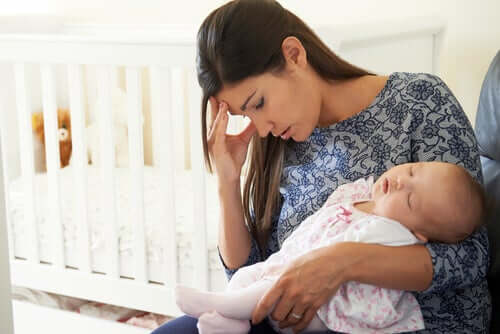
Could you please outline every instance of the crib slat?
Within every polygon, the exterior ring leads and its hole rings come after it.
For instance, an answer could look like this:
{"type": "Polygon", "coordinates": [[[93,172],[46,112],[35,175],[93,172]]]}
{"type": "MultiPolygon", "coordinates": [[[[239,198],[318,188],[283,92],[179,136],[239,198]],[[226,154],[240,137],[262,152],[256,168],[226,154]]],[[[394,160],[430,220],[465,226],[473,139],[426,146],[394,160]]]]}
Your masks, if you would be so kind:
{"type": "Polygon", "coordinates": [[[151,83],[152,113],[153,157],[155,166],[159,166],[160,172],[160,181],[161,199],[159,200],[162,210],[160,221],[165,223],[160,224],[161,230],[161,240],[164,240],[163,252],[162,254],[164,266],[163,268],[164,282],[166,286],[174,286],[177,282],[177,273],[178,269],[177,256],[176,223],[175,200],[174,169],[175,163],[174,140],[172,109],[172,90],[171,73],[167,68],[157,67],[150,67],[151,83]]]}
{"type": "Polygon", "coordinates": [[[134,229],[134,257],[136,268],[136,274],[135,279],[140,282],[147,282],[148,280],[145,236],[144,219],[144,159],[143,138],[142,115],[142,89],[140,77],[140,70],[137,68],[126,68],[126,80],[128,103],[128,130],[130,170],[131,174],[130,182],[131,214],[130,216],[132,225],[134,229]]]}
{"type": "MultiPolygon", "coordinates": [[[[7,133],[3,127],[6,124],[1,124],[0,134],[2,166],[2,172],[4,192],[5,204],[5,211],[7,236],[8,248],[9,260],[13,260],[15,257],[14,251],[15,253],[14,242],[13,237],[14,237],[12,229],[11,224],[12,211],[10,205],[10,191],[8,173],[8,164],[7,143],[9,143],[7,136],[7,133]]],[[[0,104],[0,113],[5,114],[7,110],[3,110],[1,102],[0,104]]]]}
{"type": "Polygon", "coordinates": [[[102,189],[101,206],[104,217],[104,222],[108,228],[107,234],[109,237],[106,244],[109,252],[109,267],[106,273],[112,278],[119,278],[120,273],[119,250],[119,242],[117,215],[117,210],[115,190],[115,157],[113,132],[112,115],[111,109],[112,105],[111,100],[111,68],[103,65],[98,67],[97,71],[98,93],[98,121],[100,143],[99,147],[100,153],[102,189]]]}
{"type": "Polygon", "coordinates": [[[195,71],[191,68],[188,72],[188,92],[189,104],[190,130],[191,166],[193,174],[193,237],[194,237],[192,254],[195,262],[195,267],[194,271],[196,279],[195,281],[198,287],[205,290],[209,288],[208,280],[209,278],[208,255],[207,234],[205,170],[201,137],[201,114],[200,112],[201,90],[198,84],[195,71]]]}
{"type": "Polygon", "coordinates": [[[79,270],[89,273],[91,269],[90,231],[88,223],[87,186],[87,164],[85,130],[85,121],[83,105],[83,87],[82,66],[72,64],[68,66],[68,75],[71,121],[72,143],[72,165],[75,183],[74,216],[77,221],[78,230],[79,260],[79,270]]]}
{"type": "Polygon", "coordinates": [[[9,130],[12,125],[8,120],[7,116],[12,114],[12,108],[8,106],[7,98],[8,100],[14,91],[14,66],[11,64],[0,65],[0,72],[3,76],[0,80],[3,84],[9,83],[3,87],[3,91],[0,95],[0,138],[2,157],[2,173],[4,190],[7,236],[9,260],[13,260],[15,256],[14,236],[11,224],[13,221],[13,211],[11,206],[10,189],[10,181],[9,176],[11,172],[11,158],[9,158],[8,149],[9,145],[14,142],[18,142],[18,140],[11,135],[9,130]]]}
{"type": "Polygon", "coordinates": [[[48,206],[49,210],[48,215],[51,226],[54,251],[53,257],[56,266],[63,268],[65,267],[65,255],[63,229],[61,217],[60,198],[60,187],[59,180],[60,160],[58,130],[58,122],[55,83],[55,75],[53,65],[43,64],[41,66],[42,94],[42,98],[44,121],[45,145],[46,151],[47,171],[48,193],[48,206]]]}
{"type": "Polygon", "coordinates": [[[19,133],[21,170],[24,189],[24,218],[28,222],[29,228],[28,233],[30,242],[29,255],[28,260],[33,263],[39,263],[39,252],[38,227],[35,216],[35,189],[34,185],[35,177],[35,173],[33,151],[34,153],[31,117],[31,108],[26,83],[25,64],[15,64],[14,67],[16,96],[16,102],[19,118],[18,124],[19,128],[19,133]]]}
{"type": "Polygon", "coordinates": [[[173,120],[175,138],[181,138],[180,152],[176,151],[176,156],[180,156],[184,157],[183,164],[183,169],[191,169],[190,143],[189,120],[189,110],[186,101],[187,96],[186,91],[187,81],[185,68],[174,68],[172,71],[172,95],[173,111],[179,111],[172,114],[173,120]]]}

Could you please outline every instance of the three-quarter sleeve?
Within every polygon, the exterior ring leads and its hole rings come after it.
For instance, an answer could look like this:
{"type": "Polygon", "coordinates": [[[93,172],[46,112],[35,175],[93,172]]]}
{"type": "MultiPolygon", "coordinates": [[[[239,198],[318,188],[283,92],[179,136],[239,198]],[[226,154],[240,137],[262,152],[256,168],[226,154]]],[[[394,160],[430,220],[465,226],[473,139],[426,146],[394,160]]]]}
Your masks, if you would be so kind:
{"type": "MultiPolygon", "coordinates": [[[[478,181],[482,183],[482,175],[479,155],[476,138],[470,123],[459,103],[444,82],[434,75],[427,75],[424,79],[418,80],[414,83],[414,90],[410,90],[410,95],[421,98],[421,103],[417,103],[412,113],[412,131],[410,135],[412,140],[412,161],[443,161],[453,163],[464,167],[478,181]]],[[[485,279],[487,273],[489,257],[488,241],[486,228],[482,227],[475,233],[462,242],[455,244],[446,244],[434,242],[427,243],[426,247],[430,253],[434,270],[432,282],[426,292],[438,293],[444,291],[464,288],[474,285],[485,279]]]]}

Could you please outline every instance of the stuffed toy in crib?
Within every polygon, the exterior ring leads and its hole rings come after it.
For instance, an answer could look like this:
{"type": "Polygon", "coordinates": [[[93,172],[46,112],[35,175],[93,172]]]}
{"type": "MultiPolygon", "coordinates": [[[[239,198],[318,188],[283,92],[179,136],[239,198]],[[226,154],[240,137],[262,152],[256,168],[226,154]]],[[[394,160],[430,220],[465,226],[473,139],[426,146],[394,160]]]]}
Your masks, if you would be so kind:
{"type": "MultiPolygon", "coordinates": [[[[68,165],[70,160],[72,149],[71,124],[69,109],[58,109],[57,113],[58,115],[58,134],[60,157],[60,164],[62,168],[68,165]]],[[[45,144],[44,125],[43,112],[34,112],[32,115],[32,126],[37,142],[40,146],[43,153],[41,155],[42,161],[40,170],[46,170],[45,157],[45,144]]]]}

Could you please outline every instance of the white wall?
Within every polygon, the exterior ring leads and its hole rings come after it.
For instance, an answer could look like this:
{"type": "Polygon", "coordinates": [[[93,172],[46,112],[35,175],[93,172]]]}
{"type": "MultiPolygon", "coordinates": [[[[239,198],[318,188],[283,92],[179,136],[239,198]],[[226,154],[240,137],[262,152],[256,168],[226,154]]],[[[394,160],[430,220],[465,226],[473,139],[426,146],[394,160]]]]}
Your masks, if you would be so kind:
{"type": "MultiPolygon", "coordinates": [[[[281,0],[280,3],[312,25],[330,23],[341,24],[409,17],[436,16],[447,22],[447,29],[444,34],[443,47],[440,59],[439,74],[455,93],[472,122],[474,121],[481,84],[490,62],[500,46],[500,0],[479,0],[475,1],[457,0],[423,0],[417,1],[403,0],[341,0],[281,0]]],[[[211,10],[226,2],[222,0],[206,0],[202,1],[188,0],[179,1],[163,0],[47,0],[49,11],[57,15],[62,15],[69,22],[122,23],[158,23],[191,24],[197,27],[211,10]]],[[[34,0],[21,0],[29,3],[34,0]]]]}

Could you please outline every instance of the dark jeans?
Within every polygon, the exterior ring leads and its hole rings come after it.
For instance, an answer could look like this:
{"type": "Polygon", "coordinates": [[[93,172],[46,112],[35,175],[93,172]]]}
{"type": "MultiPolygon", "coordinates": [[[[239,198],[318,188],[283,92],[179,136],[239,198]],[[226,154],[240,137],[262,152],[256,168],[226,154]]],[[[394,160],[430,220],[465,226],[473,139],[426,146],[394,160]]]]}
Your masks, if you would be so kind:
{"type": "MultiPolygon", "coordinates": [[[[186,316],[182,316],[166,323],[161,326],[152,332],[151,334],[198,334],[198,330],[196,326],[197,322],[197,319],[192,317],[186,316]]],[[[250,333],[253,334],[277,334],[270,326],[266,321],[262,321],[259,325],[253,326],[250,333]]]]}
{"type": "MultiPolygon", "coordinates": [[[[152,332],[151,334],[199,334],[196,326],[197,320],[198,319],[187,316],[182,316],[166,323],[152,332]]],[[[251,328],[250,334],[277,334],[268,323],[265,319],[260,324],[256,325],[251,328]]],[[[317,334],[321,334],[332,333],[327,331],[325,332],[317,332],[317,334]]]]}

